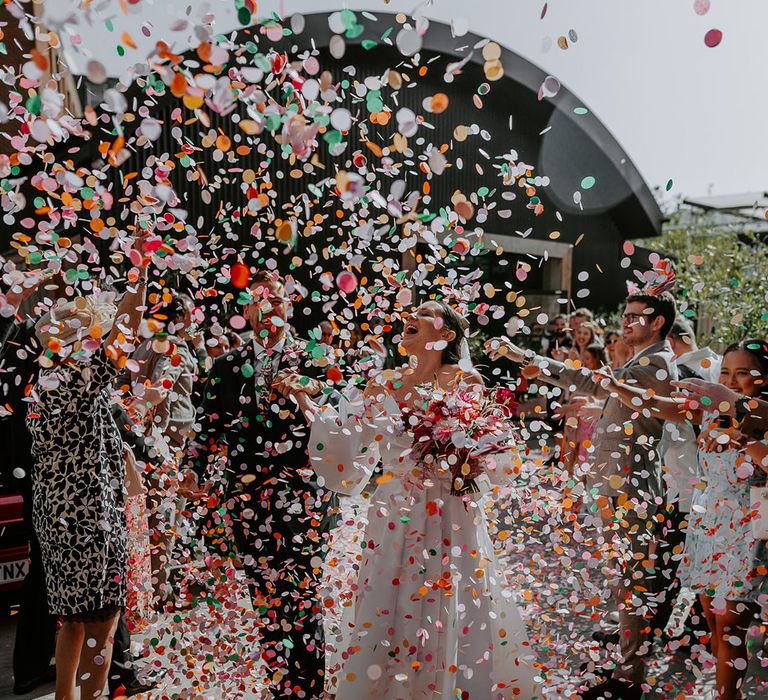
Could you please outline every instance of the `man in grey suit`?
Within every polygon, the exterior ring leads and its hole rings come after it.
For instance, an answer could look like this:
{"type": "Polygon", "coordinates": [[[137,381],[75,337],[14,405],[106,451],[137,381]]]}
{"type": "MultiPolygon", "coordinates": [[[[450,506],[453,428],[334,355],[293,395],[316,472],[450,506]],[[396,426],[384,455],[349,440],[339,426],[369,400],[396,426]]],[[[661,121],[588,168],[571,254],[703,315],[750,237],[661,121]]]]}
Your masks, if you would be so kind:
{"type": "MultiPolygon", "coordinates": [[[[492,360],[504,355],[524,365],[524,375],[574,391],[594,396],[605,401],[593,438],[592,470],[587,479],[587,488],[600,508],[606,544],[612,546],[616,575],[609,583],[619,611],[620,661],[609,680],[581,694],[583,700],[605,698],[640,699],[645,669],[645,656],[651,648],[650,625],[659,597],[669,583],[661,570],[659,517],[665,505],[665,493],[659,444],[664,423],[647,410],[626,408],[617,397],[612,397],[593,378],[592,373],[571,361],[563,363],[522,350],[505,337],[487,341],[486,348],[492,360]]],[[[618,378],[666,396],[671,392],[670,381],[677,379],[674,355],[666,337],[675,319],[676,309],[674,298],[667,292],[653,294],[644,292],[628,296],[622,321],[624,338],[636,354],[622,367],[614,372],[618,378]]]]}

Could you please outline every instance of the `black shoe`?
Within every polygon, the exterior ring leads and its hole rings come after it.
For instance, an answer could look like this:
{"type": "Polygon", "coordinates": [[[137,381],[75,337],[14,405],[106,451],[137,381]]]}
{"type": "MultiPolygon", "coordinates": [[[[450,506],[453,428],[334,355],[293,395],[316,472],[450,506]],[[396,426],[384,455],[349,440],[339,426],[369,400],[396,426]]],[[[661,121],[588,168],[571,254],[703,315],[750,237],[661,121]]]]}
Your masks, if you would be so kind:
{"type": "Polygon", "coordinates": [[[54,666],[49,666],[45,672],[39,676],[28,680],[14,680],[13,693],[17,695],[24,695],[29,693],[36,689],[41,685],[55,681],[56,675],[54,666]]]}
{"type": "Polygon", "coordinates": [[[581,700],[642,700],[643,696],[643,691],[640,684],[634,684],[619,680],[611,679],[582,692],[580,695],[581,700]]]}
{"type": "Polygon", "coordinates": [[[593,640],[603,644],[612,644],[614,645],[619,643],[620,636],[618,631],[608,631],[600,629],[593,632],[591,636],[593,640]]]}
{"type": "Polygon", "coordinates": [[[155,681],[151,681],[143,682],[134,677],[129,683],[119,685],[111,694],[111,698],[119,698],[119,699],[132,697],[140,693],[147,693],[157,687],[158,683],[155,681]]]}

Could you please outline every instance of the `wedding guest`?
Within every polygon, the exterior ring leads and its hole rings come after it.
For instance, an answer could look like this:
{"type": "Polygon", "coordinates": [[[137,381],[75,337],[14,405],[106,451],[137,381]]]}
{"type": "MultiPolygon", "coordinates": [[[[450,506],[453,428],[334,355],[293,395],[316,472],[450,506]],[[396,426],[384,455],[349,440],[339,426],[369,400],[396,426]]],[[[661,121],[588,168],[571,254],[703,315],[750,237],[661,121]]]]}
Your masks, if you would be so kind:
{"type": "Polygon", "coordinates": [[[181,460],[186,439],[195,421],[195,407],[193,403],[193,391],[199,364],[198,351],[192,344],[192,317],[194,302],[188,295],[176,292],[166,304],[152,309],[150,316],[162,330],[140,344],[132,356],[132,368],[128,373],[134,406],[143,419],[147,441],[150,447],[149,456],[153,468],[150,473],[148,498],[149,522],[152,533],[152,571],[155,584],[156,607],[161,608],[173,596],[167,584],[176,535],[175,530],[179,524],[184,502],[177,497],[175,477],[181,460]]]}
{"type": "Polygon", "coordinates": [[[335,336],[335,332],[332,324],[328,321],[324,321],[319,324],[320,335],[319,340],[320,343],[329,347],[333,345],[333,341],[335,336]]]}
{"type": "MultiPolygon", "coordinates": [[[[48,612],[45,577],[40,546],[34,530],[32,507],[32,473],[33,469],[32,438],[26,423],[28,389],[35,385],[40,367],[37,360],[41,351],[35,334],[33,320],[17,321],[15,316],[0,316],[0,385],[4,404],[11,412],[0,421],[0,453],[8,456],[4,462],[14,467],[7,479],[22,495],[24,524],[29,545],[28,557],[29,566],[19,598],[13,656],[14,693],[20,695],[28,694],[44,682],[55,680],[55,668],[49,665],[55,651],[57,618],[48,612]]],[[[149,689],[151,685],[138,680],[130,658],[130,638],[125,619],[121,614],[117,626],[108,683],[111,692],[129,697],[149,689]]],[[[65,285],[49,274],[32,271],[24,273],[23,284],[10,288],[5,298],[7,306],[17,312],[23,302],[37,292],[43,281],[47,283],[39,295],[42,299],[65,285]]]]}
{"type": "Polygon", "coordinates": [[[621,368],[629,360],[633,353],[625,341],[620,331],[614,330],[606,332],[606,347],[609,357],[611,367],[615,369],[621,368]]]}
{"type": "Polygon", "coordinates": [[[605,346],[599,343],[592,343],[584,348],[582,355],[582,365],[591,371],[597,370],[601,367],[609,364],[609,358],[605,346]]]}
{"type": "Polygon", "coordinates": [[[599,327],[591,321],[586,321],[579,324],[573,334],[573,344],[569,351],[569,357],[572,359],[578,359],[583,363],[584,359],[583,354],[588,346],[598,343],[597,328],[599,327]]]}
{"type": "Polygon", "coordinates": [[[568,320],[568,324],[571,336],[574,337],[577,330],[583,323],[590,323],[594,322],[594,313],[589,309],[582,307],[574,310],[570,315],[568,320]]]}
{"type": "Polygon", "coordinates": [[[561,346],[568,337],[568,333],[567,316],[563,314],[556,314],[550,321],[546,332],[542,338],[541,349],[541,354],[551,356],[551,351],[561,346]]]}
{"type": "MultiPolygon", "coordinates": [[[[662,636],[672,613],[680,587],[677,570],[680,559],[677,553],[685,541],[688,517],[697,477],[697,441],[699,428],[690,424],[667,421],[664,425],[664,432],[659,450],[663,457],[667,493],[665,519],[662,528],[667,547],[663,564],[666,578],[671,582],[664,600],[659,605],[651,624],[655,634],[662,636]]],[[[721,357],[711,349],[698,347],[693,328],[685,318],[678,314],[667,337],[674,353],[679,378],[697,378],[715,381],[719,378],[721,357]]],[[[703,613],[699,605],[695,605],[690,620],[691,630],[700,630],[703,623],[703,613]]]]}
{"type": "MultiPolygon", "coordinates": [[[[121,437],[110,412],[110,386],[118,374],[118,366],[133,348],[126,339],[137,332],[143,313],[146,288],[146,265],[141,265],[136,283],[130,284],[117,309],[102,293],[57,304],[36,323],[36,333],[42,349],[41,368],[27,419],[33,440],[33,517],[45,570],[49,612],[64,619],[56,644],[56,696],[61,700],[75,700],[78,668],[82,697],[99,697],[107,682],[116,623],[126,601],[126,532],[124,490],[124,461],[121,437]]],[[[141,250],[140,239],[134,245],[141,250]]]]}
{"type": "MultiPolygon", "coordinates": [[[[595,428],[604,407],[604,402],[590,395],[585,402],[580,406],[577,413],[578,425],[577,437],[578,451],[576,460],[581,474],[585,473],[589,465],[594,447],[594,436],[595,428]]],[[[605,347],[598,343],[587,346],[582,354],[584,367],[590,371],[594,371],[608,364],[608,357],[605,347]]]]}
{"type": "MultiPolygon", "coordinates": [[[[594,426],[589,420],[581,421],[578,414],[585,409],[591,395],[578,391],[572,392],[568,391],[563,407],[557,411],[558,415],[564,418],[562,461],[564,470],[570,475],[574,475],[576,465],[585,463],[578,458],[585,455],[582,446],[582,439],[589,439],[586,435],[579,435],[582,430],[591,433],[594,426]]],[[[574,334],[574,341],[568,355],[571,360],[576,360],[586,367],[597,362],[596,367],[601,366],[599,351],[605,352],[601,345],[596,343],[596,325],[590,321],[579,324],[574,334]],[[589,353],[587,349],[594,346],[594,350],[589,353]]]]}
{"type": "MultiPolygon", "coordinates": [[[[271,673],[270,693],[275,697],[299,697],[318,700],[323,697],[325,665],[324,634],[318,590],[322,560],[330,530],[336,522],[336,499],[317,482],[309,467],[307,422],[293,402],[277,392],[276,384],[289,374],[316,397],[324,387],[305,349],[305,343],[286,332],[292,306],[286,281],[270,271],[255,271],[251,277],[250,301],[242,311],[253,331],[253,341],[217,359],[211,369],[199,418],[199,428],[190,445],[189,464],[209,495],[220,494],[222,503],[227,503],[233,529],[226,536],[227,551],[241,561],[253,585],[253,594],[263,601],[258,611],[263,623],[261,653],[271,673]]],[[[195,479],[191,471],[183,487],[191,492],[195,489],[195,479]]]]}
{"type": "MultiPolygon", "coordinates": [[[[730,416],[718,414],[717,405],[705,410],[692,403],[649,393],[609,375],[603,382],[604,387],[635,409],[643,407],[657,412],[668,420],[682,423],[687,421],[702,427],[699,443],[699,484],[694,493],[684,557],[680,569],[681,582],[698,592],[711,633],[712,652],[716,659],[716,682],[718,697],[722,700],[735,700],[742,697],[742,688],[747,666],[747,629],[762,603],[768,602],[768,551],[765,540],[756,540],[752,532],[751,487],[765,485],[768,468],[768,442],[750,439],[734,425],[730,416]]],[[[723,355],[720,376],[720,383],[742,396],[768,399],[768,340],[750,339],[728,346],[723,355]]]]}
{"type": "MultiPolygon", "coordinates": [[[[619,610],[620,661],[614,670],[611,678],[582,693],[583,700],[597,700],[609,693],[624,700],[639,700],[643,693],[641,685],[645,675],[646,658],[650,650],[646,614],[651,614],[666,582],[646,572],[641,563],[655,560],[655,514],[664,500],[664,489],[658,445],[662,434],[663,421],[652,414],[638,414],[593,381],[589,370],[567,369],[562,363],[521,350],[506,337],[487,341],[486,346],[492,359],[505,355],[525,365],[534,364],[538,369],[538,380],[581,391],[606,401],[595,429],[594,465],[586,483],[596,497],[607,539],[619,550],[609,553],[619,560],[619,570],[610,583],[614,599],[619,610]],[[631,426],[632,434],[644,440],[627,440],[626,426],[631,426]]],[[[662,394],[669,393],[670,381],[677,378],[672,351],[666,337],[675,319],[676,307],[674,299],[665,289],[669,282],[652,285],[627,297],[623,318],[624,337],[636,353],[616,374],[627,382],[633,382],[662,394]]]]}

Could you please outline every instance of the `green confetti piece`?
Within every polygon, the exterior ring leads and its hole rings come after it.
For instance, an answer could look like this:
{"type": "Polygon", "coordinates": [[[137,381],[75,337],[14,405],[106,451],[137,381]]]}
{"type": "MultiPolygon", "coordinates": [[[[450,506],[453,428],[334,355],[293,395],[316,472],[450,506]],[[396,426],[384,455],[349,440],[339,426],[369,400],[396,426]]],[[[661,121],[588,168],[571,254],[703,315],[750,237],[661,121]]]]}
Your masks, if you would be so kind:
{"type": "Polygon", "coordinates": [[[325,133],[323,137],[327,144],[331,146],[335,145],[341,142],[343,139],[342,133],[334,129],[331,129],[325,133]]]}
{"type": "Polygon", "coordinates": [[[383,110],[384,104],[379,91],[373,91],[369,93],[366,99],[366,106],[370,112],[379,112],[383,110]]]}
{"type": "Polygon", "coordinates": [[[370,50],[377,46],[378,44],[375,40],[366,39],[361,42],[361,46],[366,50],[370,50]]]}
{"type": "Polygon", "coordinates": [[[666,184],[666,191],[670,191],[672,189],[673,185],[673,180],[671,179],[670,178],[666,184]]]}
{"type": "Polygon", "coordinates": [[[352,27],[357,26],[357,19],[356,15],[352,10],[348,9],[341,10],[340,16],[343,26],[348,30],[352,27]]]}
{"type": "Polygon", "coordinates": [[[252,364],[246,362],[241,368],[242,375],[247,378],[253,377],[255,373],[255,370],[252,364]]]}
{"type": "Polygon", "coordinates": [[[237,15],[239,20],[240,24],[245,26],[250,24],[251,20],[251,13],[249,9],[245,7],[241,7],[238,11],[237,15]]]}
{"type": "Polygon", "coordinates": [[[584,107],[578,107],[574,109],[574,113],[580,116],[585,115],[589,113],[589,110],[584,107]]]}
{"type": "Polygon", "coordinates": [[[581,188],[587,190],[593,188],[596,183],[596,179],[592,176],[587,176],[582,179],[581,184],[581,188]]]}
{"type": "Polygon", "coordinates": [[[37,95],[33,95],[26,100],[25,105],[26,110],[31,114],[37,115],[40,113],[41,105],[41,98],[37,95]]]}
{"type": "Polygon", "coordinates": [[[345,35],[347,39],[356,39],[362,34],[364,30],[364,25],[357,24],[347,29],[345,35]]]}

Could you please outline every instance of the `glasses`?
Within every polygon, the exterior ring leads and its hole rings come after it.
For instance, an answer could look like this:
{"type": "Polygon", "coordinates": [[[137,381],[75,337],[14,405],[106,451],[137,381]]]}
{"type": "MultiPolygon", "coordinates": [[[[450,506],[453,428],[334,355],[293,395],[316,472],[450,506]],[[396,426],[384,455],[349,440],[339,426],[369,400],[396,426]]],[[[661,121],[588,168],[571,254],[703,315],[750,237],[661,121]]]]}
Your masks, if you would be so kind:
{"type": "Polygon", "coordinates": [[[645,320],[646,316],[644,315],[633,313],[625,313],[622,317],[624,323],[629,324],[634,324],[640,322],[641,320],[645,320]]]}

